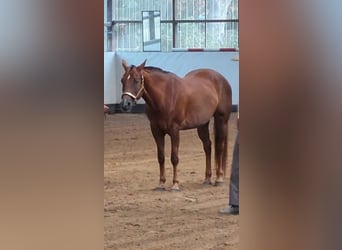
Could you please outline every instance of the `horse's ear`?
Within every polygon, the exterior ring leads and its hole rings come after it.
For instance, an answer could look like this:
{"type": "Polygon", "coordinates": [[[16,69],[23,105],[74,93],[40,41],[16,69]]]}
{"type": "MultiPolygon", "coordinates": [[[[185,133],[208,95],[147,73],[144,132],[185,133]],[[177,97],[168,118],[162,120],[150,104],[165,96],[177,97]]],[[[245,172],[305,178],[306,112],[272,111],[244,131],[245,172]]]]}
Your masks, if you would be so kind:
{"type": "Polygon", "coordinates": [[[125,71],[128,71],[126,70],[130,67],[126,64],[128,63],[124,60],[122,60],[122,65],[125,71]]]}
{"type": "Polygon", "coordinates": [[[140,72],[145,66],[147,59],[145,59],[144,62],[137,67],[140,72]]]}

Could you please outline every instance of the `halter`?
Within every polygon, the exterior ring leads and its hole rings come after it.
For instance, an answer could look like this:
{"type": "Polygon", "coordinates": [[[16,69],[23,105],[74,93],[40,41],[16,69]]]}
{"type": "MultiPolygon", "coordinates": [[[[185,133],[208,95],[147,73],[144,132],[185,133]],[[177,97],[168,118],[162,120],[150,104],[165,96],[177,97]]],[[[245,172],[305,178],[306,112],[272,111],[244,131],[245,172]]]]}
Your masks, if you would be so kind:
{"type": "Polygon", "coordinates": [[[140,99],[143,93],[144,89],[144,77],[142,73],[141,76],[141,86],[136,95],[135,95],[130,92],[123,92],[121,97],[124,97],[122,96],[127,95],[131,97],[136,101],[140,99]]]}

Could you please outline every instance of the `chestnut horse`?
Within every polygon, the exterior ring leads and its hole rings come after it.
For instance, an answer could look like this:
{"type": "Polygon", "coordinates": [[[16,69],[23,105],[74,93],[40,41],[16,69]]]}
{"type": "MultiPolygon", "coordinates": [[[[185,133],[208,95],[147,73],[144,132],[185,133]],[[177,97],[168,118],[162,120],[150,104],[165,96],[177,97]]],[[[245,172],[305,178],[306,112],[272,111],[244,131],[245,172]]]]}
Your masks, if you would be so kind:
{"type": "Polygon", "coordinates": [[[160,182],[157,189],[165,190],[165,173],[164,138],[167,133],[171,139],[171,160],[173,167],[173,184],[170,190],[179,190],[177,174],[177,166],[179,161],[178,154],[179,144],[180,140],[179,135],[181,130],[197,128],[198,135],[202,142],[206,157],[206,167],[204,184],[211,184],[211,142],[209,134],[209,123],[211,118],[214,117],[216,177],[215,185],[223,184],[227,158],[227,150],[228,122],[232,107],[232,93],[231,88],[227,80],[219,73],[210,69],[199,69],[190,71],[183,79],[174,74],[155,67],[145,67],[146,60],[139,66],[129,66],[123,59],[122,64],[124,69],[124,73],[121,80],[122,84],[122,94],[121,109],[125,112],[130,112],[136,101],[142,97],[145,101],[145,111],[149,120],[152,133],[157,146],[157,152],[160,171],[160,182]]]}

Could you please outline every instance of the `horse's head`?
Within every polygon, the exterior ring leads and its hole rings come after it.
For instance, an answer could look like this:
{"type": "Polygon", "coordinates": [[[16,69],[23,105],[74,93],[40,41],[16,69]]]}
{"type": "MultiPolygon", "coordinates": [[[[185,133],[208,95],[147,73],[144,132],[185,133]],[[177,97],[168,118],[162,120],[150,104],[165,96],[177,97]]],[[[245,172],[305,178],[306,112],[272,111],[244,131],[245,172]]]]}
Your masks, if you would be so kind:
{"type": "Polygon", "coordinates": [[[137,66],[128,66],[125,60],[123,60],[122,65],[125,71],[121,80],[122,84],[121,108],[122,111],[126,112],[130,112],[138,99],[143,95],[144,89],[144,79],[142,71],[145,65],[146,61],[146,60],[140,65],[136,67],[137,66]]]}

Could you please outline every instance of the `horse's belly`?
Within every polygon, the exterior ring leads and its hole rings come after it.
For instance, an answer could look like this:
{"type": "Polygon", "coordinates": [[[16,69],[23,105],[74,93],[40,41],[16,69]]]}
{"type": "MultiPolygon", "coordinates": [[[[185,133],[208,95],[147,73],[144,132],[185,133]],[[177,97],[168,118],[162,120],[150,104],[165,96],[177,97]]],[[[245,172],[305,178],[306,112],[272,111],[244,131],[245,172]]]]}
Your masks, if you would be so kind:
{"type": "Polygon", "coordinates": [[[189,116],[185,118],[182,122],[180,126],[180,129],[189,129],[196,128],[209,122],[213,114],[207,115],[195,114],[196,115],[189,116]]]}
{"type": "Polygon", "coordinates": [[[179,129],[181,130],[185,130],[192,129],[200,127],[200,126],[205,124],[209,122],[209,120],[201,123],[195,124],[186,124],[180,127],[179,129]]]}

